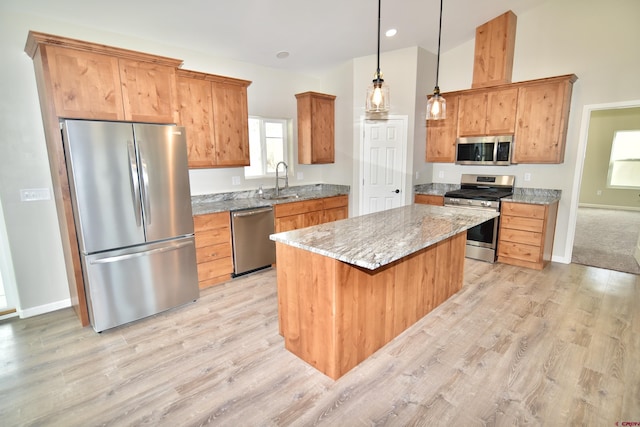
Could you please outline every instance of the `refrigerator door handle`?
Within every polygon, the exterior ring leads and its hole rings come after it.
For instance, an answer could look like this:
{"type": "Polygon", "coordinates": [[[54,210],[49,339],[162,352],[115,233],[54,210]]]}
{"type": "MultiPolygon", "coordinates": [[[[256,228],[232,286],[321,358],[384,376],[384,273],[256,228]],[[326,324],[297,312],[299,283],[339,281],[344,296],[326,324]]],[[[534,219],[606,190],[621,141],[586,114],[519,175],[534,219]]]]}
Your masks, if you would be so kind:
{"type": "Polygon", "coordinates": [[[142,172],[141,176],[142,180],[142,200],[144,207],[143,206],[146,224],[149,225],[152,223],[151,209],[149,197],[149,177],[145,160],[141,157],[140,161],[141,165],[142,172]]]}
{"type": "Polygon", "coordinates": [[[179,249],[186,246],[192,245],[192,242],[185,242],[177,244],[163,247],[146,251],[138,252],[130,254],[121,255],[92,260],[88,262],[93,265],[96,264],[103,264],[121,261],[123,260],[152,255],[153,254],[171,251],[179,249]]]}
{"type": "Polygon", "coordinates": [[[127,147],[129,163],[129,173],[131,188],[132,198],[135,214],[136,219],[136,223],[138,227],[142,226],[142,214],[140,206],[140,190],[138,178],[138,169],[134,146],[133,141],[129,140],[127,142],[127,147]]]}

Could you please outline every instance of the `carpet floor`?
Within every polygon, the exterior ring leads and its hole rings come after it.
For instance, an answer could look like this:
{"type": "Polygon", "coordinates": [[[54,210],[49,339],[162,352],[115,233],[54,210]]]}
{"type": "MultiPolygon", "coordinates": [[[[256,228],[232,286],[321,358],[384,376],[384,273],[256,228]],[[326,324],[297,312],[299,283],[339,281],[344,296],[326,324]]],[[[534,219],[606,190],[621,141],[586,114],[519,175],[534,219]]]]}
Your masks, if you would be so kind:
{"type": "Polygon", "coordinates": [[[573,263],[586,265],[635,274],[640,274],[640,267],[633,256],[640,232],[640,212],[580,207],[578,211],[575,237],[572,258],[573,263]]]}

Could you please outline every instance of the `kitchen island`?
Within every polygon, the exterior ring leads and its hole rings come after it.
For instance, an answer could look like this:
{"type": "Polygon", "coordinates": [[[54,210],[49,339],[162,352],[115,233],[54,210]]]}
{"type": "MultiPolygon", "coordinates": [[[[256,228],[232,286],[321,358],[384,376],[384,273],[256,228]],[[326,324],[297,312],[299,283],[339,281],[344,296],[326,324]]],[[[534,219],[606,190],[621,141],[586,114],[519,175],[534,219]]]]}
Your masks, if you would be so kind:
{"type": "Polygon", "coordinates": [[[287,349],[333,379],[339,378],[458,291],[462,287],[466,237],[466,230],[497,216],[498,212],[424,205],[410,205],[385,211],[292,231],[270,235],[276,244],[279,326],[287,349]]]}

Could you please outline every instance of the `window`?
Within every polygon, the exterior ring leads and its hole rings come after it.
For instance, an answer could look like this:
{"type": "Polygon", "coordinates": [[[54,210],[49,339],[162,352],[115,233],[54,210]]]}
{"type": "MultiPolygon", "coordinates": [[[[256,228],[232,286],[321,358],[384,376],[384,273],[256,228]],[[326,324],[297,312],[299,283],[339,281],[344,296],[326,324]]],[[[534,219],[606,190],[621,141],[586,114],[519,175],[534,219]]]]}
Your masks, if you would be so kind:
{"type": "Polygon", "coordinates": [[[245,167],[245,178],[257,178],[275,175],[276,164],[281,161],[286,161],[287,155],[287,144],[288,120],[282,119],[277,119],[249,117],[250,166],[245,167]]]}
{"type": "Polygon", "coordinates": [[[607,185],[611,188],[617,188],[636,189],[640,188],[640,130],[633,130],[629,131],[616,131],[614,135],[609,166],[607,185]]]}

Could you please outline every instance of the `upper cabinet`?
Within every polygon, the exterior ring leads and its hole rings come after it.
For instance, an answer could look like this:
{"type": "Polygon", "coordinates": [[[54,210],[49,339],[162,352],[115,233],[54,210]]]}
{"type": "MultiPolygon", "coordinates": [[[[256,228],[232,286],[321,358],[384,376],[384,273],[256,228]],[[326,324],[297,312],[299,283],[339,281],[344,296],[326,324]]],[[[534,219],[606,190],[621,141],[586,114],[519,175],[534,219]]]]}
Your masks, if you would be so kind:
{"type": "Polygon", "coordinates": [[[161,57],[34,32],[30,32],[25,50],[33,59],[39,71],[37,75],[48,92],[47,96],[53,100],[56,116],[67,118],[137,121],[159,123],[175,123],[175,103],[176,99],[175,70],[183,61],[161,57]]]}
{"type": "Polygon", "coordinates": [[[249,166],[248,110],[247,103],[247,88],[251,82],[243,80],[184,70],[177,70],[178,104],[178,123],[186,128],[189,168],[206,168],[224,166],[249,166]]]}
{"type": "Polygon", "coordinates": [[[518,89],[514,87],[505,89],[493,90],[485,90],[461,95],[458,116],[458,136],[475,136],[509,134],[513,134],[515,129],[516,117],[516,109],[518,93],[518,89]]]}
{"type": "Polygon", "coordinates": [[[145,122],[175,123],[176,85],[175,66],[166,66],[148,62],[119,59],[120,78],[125,117],[126,121],[145,122]]]}
{"type": "Polygon", "coordinates": [[[459,98],[458,94],[451,93],[441,94],[445,98],[447,105],[447,112],[446,119],[440,120],[427,120],[426,162],[454,163],[455,159],[455,150],[456,140],[458,136],[458,102],[459,98]]]}
{"type": "Polygon", "coordinates": [[[334,131],[335,110],[334,103],[336,96],[314,92],[296,93],[297,103],[298,129],[298,162],[301,164],[320,164],[333,163],[335,158],[334,139],[334,131]]]}
{"type": "Polygon", "coordinates": [[[564,159],[566,135],[573,83],[578,79],[575,75],[568,75],[531,82],[519,88],[518,99],[515,138],[515,147],[513,158],[513,163],[562,163],[564,159]]]}
{"type": "Polygon", "coordinates": [[[124,120],[124,112],[121,91],[118,58],[99,54],[52,46],[47,46],[41,49],[43,60],[48,66],[56,112],[62,117],[95,119],[124,120]]]}
{"type": "Polygon", "coordinates": [[[455,146],[457,137],[514,134],[515,147],[512,157],[512,163],[562,163],[564,159],[565,143],[572,89],[572,85],[578,79],[574,74],[522,82],[488,88],[474,89],[443,94],[447,102],[447,116],[445,120],[427,121],[426,162],[455,162],[455,146]]]}
{"type": "Polygon", "coordinates": [[[515,45],[517,17],[511,10],[476,28],[474,62],[472,89],[511,83],[515,45]]]}

